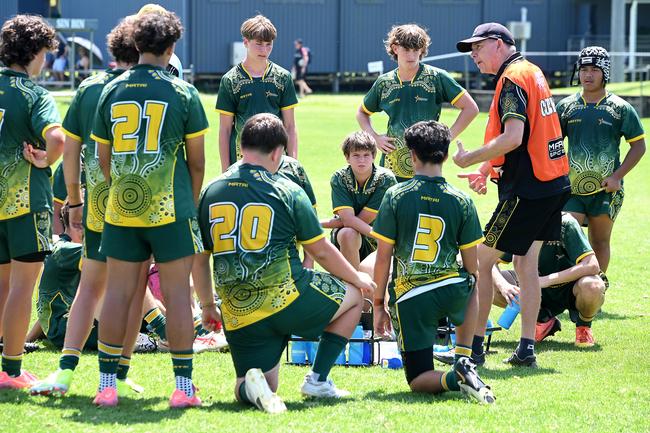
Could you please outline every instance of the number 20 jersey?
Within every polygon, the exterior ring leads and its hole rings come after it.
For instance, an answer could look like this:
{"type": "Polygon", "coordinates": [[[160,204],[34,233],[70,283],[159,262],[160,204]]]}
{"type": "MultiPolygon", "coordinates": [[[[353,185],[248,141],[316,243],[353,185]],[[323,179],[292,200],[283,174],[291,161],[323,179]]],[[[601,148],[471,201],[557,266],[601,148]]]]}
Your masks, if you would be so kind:
{"type": "Polygon", "coordinates": [[[311,271],[304,269],[298,254],[296,243],[311,244],[323,238],[324,234],[308,197],[301,188],[289,180],[269,172],[262,167],[248,164],[236,164],[208,185],[202,192],[199,207],[199,223],[206,252],[210,251],[213,257],[215,289],[222,300],[221,308],[226,330],[233,330],[252,324],[282,310],[295,301],[302,291],[307,290],[312,278],[311,271]]]}

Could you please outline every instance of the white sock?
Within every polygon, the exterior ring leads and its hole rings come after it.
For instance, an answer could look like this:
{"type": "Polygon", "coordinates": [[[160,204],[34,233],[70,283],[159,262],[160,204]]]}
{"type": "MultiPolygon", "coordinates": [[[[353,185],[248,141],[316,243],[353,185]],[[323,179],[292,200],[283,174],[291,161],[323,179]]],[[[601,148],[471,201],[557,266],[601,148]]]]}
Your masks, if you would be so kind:
{"type": "Polygon", "coordinates": [[[176,384],[176,388],[184,392],[188,397],[192,397],[194,394],[194,389],[192,379],[182,376],[175,376],[176,384]]]}
{"type": "Polygon", "coordinates": [[[107,388],[111,387],[116,389],[117,385],[116,384],[117,377],[116,373],[110,374],[112,373],[104,373],[100,372],[100,382],[98,390],[100,392],[107,388]]]}

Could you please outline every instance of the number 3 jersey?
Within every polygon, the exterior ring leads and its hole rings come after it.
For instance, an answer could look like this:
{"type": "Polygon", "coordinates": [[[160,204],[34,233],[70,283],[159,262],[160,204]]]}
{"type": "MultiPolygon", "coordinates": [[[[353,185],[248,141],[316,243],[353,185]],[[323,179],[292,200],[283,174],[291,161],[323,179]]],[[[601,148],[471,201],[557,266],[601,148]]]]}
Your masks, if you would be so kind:
{"type": "Polygon", "coordinates": [[[403,297],[409,297],[456,281],[451,279],[460,276],[461,267],[457,262],[458,250],[472,247],[484,241],[476,209],[469,196],[450,185],[441,177],[431,177],[416,175],[412,180],[392,186],[385,194],[372,230],[371,235],[394,246],[393,277],[395,281],[394,288],[389,284],[390,303],[398,302],[403,297]]]}
{"type": "Polygon", "coordinates": [[[196,216],[189,172],[185,156],[185,140],[203,135],[207,132],[208,123],[197,90],[190,84],[173,76],[160,67],[143,64],[135,66],[105,86],[100,99],[91,136],[100,145],[110,145],[112,150],[111,165],[111,185],[106,206],[105,222],[117,226],[140,227],[160,226],[196,216]]]}
{"type": "Polygon", "coordinates": [[[199,207],[199,223],[206,252],[212,252],[215,288],[222,301],[221,309],[226,329],[231,331],[252,324],[282,310],[295,301],[301,291],[306,290],[312,279],[312,272],[303,268],[295,243],[310,244],[323,238],[324,234],[308,197],[301,188],[289,180],[269,172],[262,167],[248,164],[237,164],[209,184],[202,192],[199,207]]]}

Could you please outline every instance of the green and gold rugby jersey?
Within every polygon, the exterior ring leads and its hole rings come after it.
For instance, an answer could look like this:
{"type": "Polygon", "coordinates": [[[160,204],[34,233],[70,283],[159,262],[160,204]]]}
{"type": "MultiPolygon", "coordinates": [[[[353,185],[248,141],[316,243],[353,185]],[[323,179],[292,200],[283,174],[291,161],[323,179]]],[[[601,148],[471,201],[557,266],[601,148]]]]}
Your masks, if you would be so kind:
{"type": "Polygon", "coordinates": [[[454,188],[441,177],[431,177],[416,175],[413,179],[393,186],[385,194],[372,230],[371,235],[394,246],[393,256],[395,261],[393,266],[394,288],[389,286],[390,304],[448,284],[463,281],[465,277],[460,277],[461,269],[456,260],[459,249],[471,248],[484,240],[475,206],[468,195],[454,188]]]}
{"type": "Polygon", "coordinates": [[[410,82],[403,82],[400,78],[396,69],[378,77],[370,90],[364,97],[362,108],[368,115],[378,112],[383,111],[388,115],[387,135],[396,139],[394,143],[396,149],[388,155],[382,154],[380,165],[391,169],[396,176],[402,178],[412,178],[414,173],[409,151],[405,144],[403,136],[406,129],[412,125],[420,121],[439,119],[443,102],[454,104],[466,91],[444,70],[425,64],[420,64],[419,70],[410,82]]]}
{"type": "Polygon", "coordinates": [[[614,94],[609,93],[598,103],[586,103],[581,94],[581,92],[561,100],[556,106],[564,136],[568,137],[568,152],[570,168],[569,175],[573,194],[580,195],[589,195],[599,191],[603,180],[614,172],[620,165],[620,141],[622,136],[631,143],[644,138],[644,131],[637,113],[629,103],[614,94]]]}
{"type": "Polygon", "coordinates": [[[80,85],[74,97],[63,121],[63,132],[68,136],[82,143],[82,153],[83,169],[81,182],[85,185],[84,223],[86,228],[95,232],[103,232],[104,217],[109,190],[108,184],[105,180],[99,165],[96,140],[90,139],[96,110],[102,91],[106,85],[125,71],[120,69],[105,71],[84,80],[80,85]]]}
{"type": "Polygon", "coordinates": [[[65,204],[64,203],[67,197],[67,191],[64,174],[63,163],[61,162],[56,169],[52,177],[53,202],[61,204],[65,204]]]}
{"type": "Polygon", "coordinates": [[[76,294],[80,279],[80,268],[82,253],[82,245],[71,241],[69,236],[63,234],[52,250],[52,254],[47,257],[44,264],[43,271],[38,284],[37,314],[39,322],[47,338],[62,346],[65,335],[65,329],[59,329],[59,324],[63,318],[67,316],[71,305],[76,294]],[[53,340],[60,339],[60,344],[53,340]]]}
{"type": "Polygon", "coordinates": [[[91,138],[102,144],[111,146],[111,184],[106,206],[105,222],[116,226],[139,227],[160,226],[190,218],[196,215],[189,172],[185,156],[185,140],[203,135],[207,132],[208,124],[197,90],[190,84],[173,76],[161,67],[142,64],[133,67],[105,86],[99,101],[91,138]]]}
{"type": "MultiPolygon", "coordinates": [[[[545,276],[571,268],[577,264],[586,257],[594,253],[589,243],[588,239],[575,218],[568,214],[563,214],[562,218],[561,237],[559,241],[544,241],[539,256],[538,268],[540,276],[545,276]]],[[[512,254],[503,254],[501,261],[508,263],[512,261],[512,254]]]]}
{"type": "Polygon", "coordinates": [[[293,81],[289,72],[272,62],[268,62],[267,68],[262,77],[252,77],[241,62],[230,70],[221,78],[216,104],[217,113],[234,116],[234,130],[231,134],[230,141],[230,165],[242,158],[239,138],[245,122],[254,115],[260,113],[270,113],[282,118],[282,111],[295,107],[298,102],[293,81]]]}
{"type": "Polygon", "coordinates": [[[290,180],[299,186],[300,186],[307,195],[313,207],[317,206],[316,199],[312,186],[305,170],[301,163],[297,160],[284,154],[283,159],[277,173],[278,174],[290,180]]]}
{"type": "MultiPolygon", "coordinates": [[[[283,158],[278,169],[277,174],[286,178],[301,187],[308,197],[313,206],[316,207],[316,198],[311,184],[304,168],[299,161],[286,155],[282,155],[283,158]]],[[[241,160],[234,164],[240,166],[241,164],[241,160]]]]}
{"type": "Polygon", "coordinates": [[[50,167],[42,169],[33,166],[22,157],[23,143],[29,143],[40,149],[45,149],[45,134],[50,128],[60,126],[60,117],[54,100],[45,89],[33,83],[26,74],[13,71],[9,69],[0,69],[0,220],[6,220],[30,213],[52,209],[52,190],[50,179],[52,173],[50,167]]]}
{"type": "Polygon", "coordinates": [[[359,185],[350,165],[337,171],[333,174],[330,181],[333,213],[337,213],[340,209],[349,208],[354,209],[354,214],[357,215],[364,209],[376,214],[378,211],[385,193],[389,188],[397,183],[395,177],[391,171],[382,167],[378,167],[373,164],[372,173],[363,185],[359,185]]]}
{"type": "Polygon", "coordinates": [[[295,301],[302,291],[308,290],[312,276],[311,271],[303,268],[295,243],[310,244],[323,238],[324,234],[317,217],[305,192],[293,182],[279,175],[273,175],[262,167],[248,164],[235,164],[202,191],[199,207],[199,223],[206,252],[211,252],[213,259],[214,278],[216,290],[222,301],[221,310],[225,328],[230,331],[255,323],[282,310],[295,301]]]}

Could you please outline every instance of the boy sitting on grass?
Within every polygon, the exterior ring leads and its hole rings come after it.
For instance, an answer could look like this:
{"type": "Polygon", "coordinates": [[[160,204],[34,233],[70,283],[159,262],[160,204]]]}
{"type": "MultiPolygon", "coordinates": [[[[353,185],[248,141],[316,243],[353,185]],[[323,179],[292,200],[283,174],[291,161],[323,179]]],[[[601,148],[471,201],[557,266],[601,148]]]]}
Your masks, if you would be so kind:
{"type": "Polygon", "coordinates": [[[331,240],[349,262],[358,270],[361,261],[376,250],[376,241],[369,235],[383,197],[387,189],[396,184],[395,175],[388,169],[376,166],[374,162],[377,152],[376,142],[370,134],[364,131],[358,131],[348,135],[343,142],[342,147],[348,166],[335,172],[330,180],[334,218],[321,222],[322,227],[332,229],[331,240]]]}

